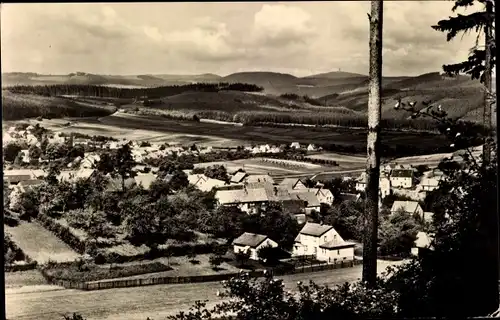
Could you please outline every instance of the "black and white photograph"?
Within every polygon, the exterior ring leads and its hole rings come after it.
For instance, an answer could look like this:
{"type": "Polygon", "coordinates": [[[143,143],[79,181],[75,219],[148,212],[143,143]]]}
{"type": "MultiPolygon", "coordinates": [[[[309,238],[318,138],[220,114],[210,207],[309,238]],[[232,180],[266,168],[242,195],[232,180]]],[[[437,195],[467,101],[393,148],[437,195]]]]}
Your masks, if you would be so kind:
{"type": "Polygon", "coordinates": [[[273,320],[500,318],[500,279],[496,85],[495,0],[389,1],[376,1],[27,3],[0,3],[3,189],[4,313],[0,318],[12,320],[273,320]]]}

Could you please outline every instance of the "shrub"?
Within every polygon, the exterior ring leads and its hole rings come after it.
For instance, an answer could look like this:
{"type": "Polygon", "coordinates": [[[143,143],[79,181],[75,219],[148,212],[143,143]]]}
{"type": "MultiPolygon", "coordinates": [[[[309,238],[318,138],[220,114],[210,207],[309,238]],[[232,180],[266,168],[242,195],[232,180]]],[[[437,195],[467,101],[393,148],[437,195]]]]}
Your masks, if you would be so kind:
{"type": "Polygon", "coordinates": [[[81,254],[85,254],[85,249],[86,247],[85,242],[81,241],[78,237],[73,234],[68,227],[63,226],[57,222],[53,219],[44,215],[39,215],[38,219],[45,228],[53,233],[64,242],[69,245],[72,249],[81,254]]]}

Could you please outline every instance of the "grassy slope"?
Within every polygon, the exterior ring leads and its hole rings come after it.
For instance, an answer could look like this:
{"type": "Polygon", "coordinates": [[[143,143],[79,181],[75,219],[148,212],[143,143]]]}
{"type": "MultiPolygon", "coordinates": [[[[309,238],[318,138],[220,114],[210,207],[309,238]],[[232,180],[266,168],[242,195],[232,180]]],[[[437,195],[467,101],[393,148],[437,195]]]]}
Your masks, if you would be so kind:
{"type": "Polygon", "coordinates": [[[54,118],[71,117],[105,116],[115,112],[115,107],[101,107],[86,103],[80,103],[69,99],[56,97],[46,97],[28,94],[14,94],[2,89],[2,108],[4,120],[17,120],[21,119],[41,116],[54,118]]]}

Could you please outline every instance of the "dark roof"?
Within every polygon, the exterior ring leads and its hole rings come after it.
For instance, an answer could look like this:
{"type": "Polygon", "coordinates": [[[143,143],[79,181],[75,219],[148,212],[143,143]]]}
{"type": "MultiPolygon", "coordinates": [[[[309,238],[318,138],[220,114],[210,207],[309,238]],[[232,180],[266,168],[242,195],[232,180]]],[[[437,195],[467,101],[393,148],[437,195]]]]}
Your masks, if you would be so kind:
{"type": "Polygon", "coordinates": [[[283,211],[284,213],[293,214],[299,214],[303,213],[305,206],[305,205],[304,201],[300,200],[285,200],[280,203],[282,203],[283,211]]]}
{"type": "MultiPolygon", "coordinates": [[[[108,183],[107,186],[107,191],[121,191],[122,189],[122,179],[120,178],[110,178],[108,183]]],[[[127,178],[125,181],[125,188],[130,188],[137,184],[134,178],[127,178]]]]}
{"type": "Polygon", "coordinates": [[[340,193],[338,197],[341,201],[357,201],[359,199],[359,195],[358,194],[344,193],[340,193]]]}
{"type": "Polygon", "coordinates": [[[316,223],[311,223],[307,222],[300,232],[300,234],[308,235],[317,237],[321,236],[328,231],[334,228],[332,227],[334,226],[327,225],[323,225],[316,223]]]}
{"type": "Polygon", "coordinates": [[[252,248],[256,248],[257,247],[268,238],[267,236],[263,235],[245,232],[240,236],[234,240],[233,240],[232,244],[235,245],[244,246],[248,246],[252,248]]]}
{"type": "Polygon", "coordinates": [[[343,241],[341,242],[333,240],[325,243],[319,246],[321,248],[327,249],[329,250],[340,249],[344,248],[355,247],[356,244],[355,243],[345,242],[343,241]]]}
{"type": "Polygon", "coordinates": [[[391,177],[400,177],[409,178],[413,177],[413,170],[411,169],[393,169],[391,172],[391,177]]]}

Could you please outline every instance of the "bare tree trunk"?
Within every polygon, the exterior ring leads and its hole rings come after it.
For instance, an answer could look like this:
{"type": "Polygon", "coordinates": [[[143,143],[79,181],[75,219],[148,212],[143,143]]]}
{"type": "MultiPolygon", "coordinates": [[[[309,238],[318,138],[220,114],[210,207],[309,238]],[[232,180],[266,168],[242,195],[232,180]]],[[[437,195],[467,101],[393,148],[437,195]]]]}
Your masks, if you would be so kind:
{"type": "Polygon", "coordinates": [[[379,182],[380,168],[380,142],[379,138],[380,130],[381,108],[382,55],[382,37],[383,15],[383,0],[371,1],[371,14],[369,14],[370,26],[370,59],[369,63],[370,67],[369,74],[370,79],[369,86],[368,113],[368,127],[367,150],[368,155],[367,164],[367,176],[365,217],[364,225],[365,231],[363,253],[363,271],[362,276],[364,281],[371,286],[375,285],[377,274],[377,243],[378,221],[379,182]]]}
{"type": "MultiPolygon", "coordinates": [[[[485,38],[485,66],[484,77],[485,93],[484,98],[483,121],[485,128],[489,131],[491,127],[492,120],[491,105],[492,75],[491,64],[491,42],[494,41],[492,35],[492,23],[494,22],[489,20],[486,24],[484,28],[485,38]]],[[[490,162],[491,156],[491,149],[488,141],[486,140],[483,146],[483,164],[486,165],[490,162]]],[[[488,1],[486,3],[486,13],[489,19],[493,12],[493,6],[492,2],[488,1]]]]}

